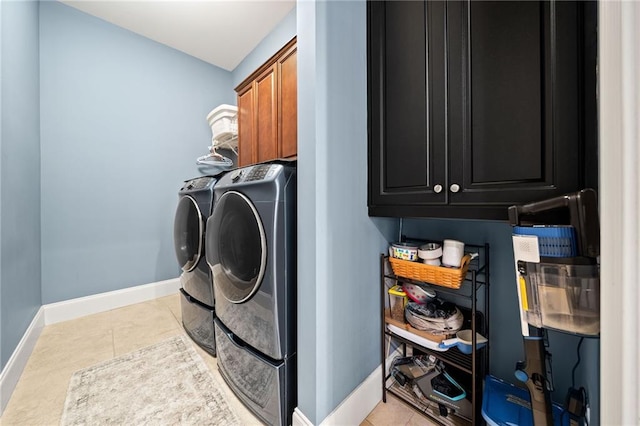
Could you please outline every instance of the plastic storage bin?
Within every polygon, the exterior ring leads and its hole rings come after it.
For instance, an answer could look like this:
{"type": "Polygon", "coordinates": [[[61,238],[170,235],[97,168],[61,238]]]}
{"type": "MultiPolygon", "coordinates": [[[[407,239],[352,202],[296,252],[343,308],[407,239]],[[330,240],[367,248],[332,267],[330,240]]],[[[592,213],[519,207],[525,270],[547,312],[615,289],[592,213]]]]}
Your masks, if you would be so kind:
{"type": "MultiPolygon", "coordinates": [[[[491,376],[485,377],[485,383],[482,401],[482,415],[488,425],[493,426],[515,425],[522,426],[533,426],[533,416],[530,406],[530,396],[527,390],[516,386],[491,376]]],[[[563,410],[559,404],[552,403],[552,411],[554,426],[569,426],[570,422],[570,415],[563,415],[563,410]]]]}
{"type": "Polygon", "coordinates": [[[536,327],[548,328],[586,336],[598,336],[600,331],[600,285],[598,264],[538,263],[527,263],[526,288],[526,293],[523,303],[528,323],[536,327]]]}
{"type": "Polygon", "coordinates": [[[571,226],[534,226],[530,227],[524,226],[513,226],[513,234],[520,235],[533,235],[538,237],[539,255],[547,257],[574,257],[578,255],[575,233],[575,229],[571,226]]]}
{"type": "Polygon", "coordinates": [[[406,323],[405,318],[405,309],[408,299],[408,298],[401,285],[395,285],[388,290],[389,301],[390,317],[395,320],[401,322],[406,323]]]}
{"type": "Polygon", "coordinates": [[[237,119],[237,107],[232,105],[222,104],[210,112],[207,116],[207,121],[211,127],[212,133],[214,138],[219,138],[233,134],[237,134],[238,130],[237,119]]]}

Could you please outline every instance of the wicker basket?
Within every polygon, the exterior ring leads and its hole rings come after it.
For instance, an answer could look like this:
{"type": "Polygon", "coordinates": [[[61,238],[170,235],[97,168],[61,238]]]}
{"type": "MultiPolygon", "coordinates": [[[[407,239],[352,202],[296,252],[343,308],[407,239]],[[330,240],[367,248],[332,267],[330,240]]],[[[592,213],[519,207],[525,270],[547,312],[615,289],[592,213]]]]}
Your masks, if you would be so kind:
{"type": "Polygon", "coordinates": [[[389,259],[392,268],[395,275],[402,277],[425,282],[432,284],[450,288],[459,289],[466,276],[471,260],[471,255],[467,254],[461,259],[461,268],[450,268],[425,264],[418,262],[407,261],[391,257],[389,259]]]}

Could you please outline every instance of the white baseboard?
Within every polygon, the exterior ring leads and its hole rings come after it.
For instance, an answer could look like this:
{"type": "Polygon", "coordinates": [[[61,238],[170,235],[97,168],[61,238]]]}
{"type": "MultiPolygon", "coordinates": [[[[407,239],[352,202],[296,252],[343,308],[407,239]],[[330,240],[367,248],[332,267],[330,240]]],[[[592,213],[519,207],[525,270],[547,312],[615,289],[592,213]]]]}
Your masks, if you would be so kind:
{"type": "Polygon", "coordinates": [[[343,400],[341,404],[321,422],[321,426],[356,425],[360,424],[382,399],[382,377],[381,368],[379,365],[348,397],[343,400]]]}
{"type": "Polygon", "coordinates": [[[309,420],[307,418],[299,409],[297,406],[294,410],[292,417],[292,426],[313,426],[313,423],[309,420]]]}
{"type": "Polygon", "coordinates": [[[43,306],[45,315],[45,325],[48,325],[114,309],[174,294],[180,289],[180,278],[176,278],[148,284],[69,300],[45,305],[43,306]]]}
{"type": "Polygon", "coordinates": [[[5,409],[24,369],[45,324],[43,306],[38,311],[0,374],[0,417],[5,409]]]}
{"type": "Polygon", "coordinates": [[[174,294],[179,290],[181,281],[177,278],[148,284],[50,304],[41,306],[0,375],[0,417],[4,411],[39,337],[44,326],[122,307],[174,294]]]}
{"type": "MultiPolygon", "coordinates": [[[[319,425],[323,426],[360,425],[368,415],[382,399],[382,378],[381,365],[379,365],[368,377],[337,406],[335,410],[328,415],[319,425]]],[[[298,407],[295,407],[292,419],[292,426],[313,426],[313,422],[310,421],[298,407]]],[[[391,355],[387,357],[386,365],[388,371],[390,363],[397,356],[401,354],[397,348],[391,355]]]]}

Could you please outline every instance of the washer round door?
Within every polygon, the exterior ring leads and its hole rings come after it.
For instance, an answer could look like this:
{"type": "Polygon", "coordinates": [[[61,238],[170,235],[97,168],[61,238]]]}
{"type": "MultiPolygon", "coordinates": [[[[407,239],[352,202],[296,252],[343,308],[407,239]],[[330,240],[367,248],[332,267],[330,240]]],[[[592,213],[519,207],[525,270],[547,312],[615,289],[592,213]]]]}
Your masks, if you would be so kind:
{"type": "Polygon", "coordinates": [[[174,243],[177,260],[183,271],[188,272],[192,271],[197,265],[202,255],[203,251],[204,220],[196,202],[191,196],[185,196],[180,199],[177,207],[174,222],[174,243]]]}
{"type": "Polygon", "coordinates": [[[251,201],[242,193],[234,191],[227,191],[220,197],[208,222],[207,251],[207,260],[214,274],[215,285],[225,299],[232,303],[241,303],[251,298],[259,288],[265,273],[267,252],[266,238],[262,222],[258,213],[251,201]]]}

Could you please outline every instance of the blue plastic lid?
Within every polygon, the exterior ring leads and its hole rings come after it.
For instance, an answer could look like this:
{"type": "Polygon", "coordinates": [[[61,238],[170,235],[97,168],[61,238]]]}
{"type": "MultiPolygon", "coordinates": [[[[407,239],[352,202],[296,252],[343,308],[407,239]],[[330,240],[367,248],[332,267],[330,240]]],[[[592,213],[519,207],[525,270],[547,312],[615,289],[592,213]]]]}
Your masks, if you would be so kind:
{"type": "MultiPolygon", "coordinates": [[[[489,375],[485,379],[482,408],[482,415],[488,425],[495,426],[533,426],[533,417],[530,406],[530,396],[528,391],[489,375]]],[[[563,409],[559,405],[554,403],[553,410],[554,426],[569,426],[570,422],[570,417],[567,412],[563,415],[563,409]]]]}

